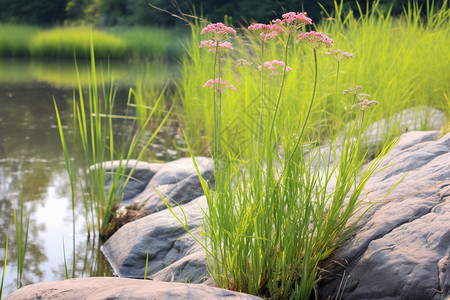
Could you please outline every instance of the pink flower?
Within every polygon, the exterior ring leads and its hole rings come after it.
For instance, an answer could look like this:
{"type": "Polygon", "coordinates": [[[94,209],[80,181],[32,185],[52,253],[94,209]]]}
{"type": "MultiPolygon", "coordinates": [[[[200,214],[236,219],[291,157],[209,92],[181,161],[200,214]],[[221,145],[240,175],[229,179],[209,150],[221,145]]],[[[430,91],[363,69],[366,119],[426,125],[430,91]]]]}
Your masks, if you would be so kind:
{"type": "MultiPolygon", "coordinates": [[[[272,71],[271,75],[279,75],[279,71],[281,71],[284,69],[285,65],[286,64],[282,61],[274,60],[272,61],[268,61],[264,62],[263,66],[258,66],[258,70],[262,70],[264,66],[264,69],[268,69],[272,71]]],[[[286,67],[286,71],[291,71],[292,69],[291,67],[287,66],[286,67]]]]}
{"type": "Polygon", "coordinates": [[[219,41],[226,39],[231,34],[236,35],[236,31],[233,28],[225,26],[223,23],[219,22],[220,23],[210,24],[203,28],[200,34],[211,33],[214,40],[219,41]]]}
{"type": "Polygon", "coordinates": [[[325,52],[326,55],[332,56],[338,60],[338,61],[350,58],[353,58],[353,54],[349,52],[344,52],[340,49],[335,50],[331,49],[327,49],[325,52]]]}
{"type": "Polygon", "coordinates": [[[212,88],[216,87],[216,90],[220,92],[220,93],[224,91],[226,88],[230,88],[236,91],[235,87],[232,85],[228,85],[229,81],[224,81],[220,78],[216,78],[215,80],[213,79],[208,80],[203,86],[204,87],[208,87],[212,88]]]}
{"type": "Polygon", "coordinates": [[[258,33],[260,33],[260,41],[263,43],[267,43],[269,39],[278,36],[279,33],[283,33],[285,32],[283,28],[276,24],[270,25],[258,23],[251,25],[248,28],[249,30],[254,31],[258,33]]]}
{"type": "Polygon", "coordinates": [[[312,19],[307,17],[307,13],[301,13],[289,12],[282,15],[283,19],[283,22],[286,23],[292,24],[293,23],[301,23],[301,25],[309,24],[310,26],[312,23],[312,19]]]}
{"type": "Polygon", "coordinates": [[[370,97],[371,96],[365,93],[361,93],[359,94],[358,95],[358,99],[360,102],[356,104],[354,104],[351,108],[352,110],[357,109],[359,109],[363,111],[366,110],[367,107],[373,106],[379,104],[379,102],[375,100],[369,100],[370,97]]]}
{"type": "Polygon", "coordinates": [[[357,94],[358,92],[358,91],[362,90],[362,86],[358,86],[360,85],[356,86],[353,88],[349,88],[348,90],[344,90],[343,92],[344,96],[346,94],[357,94]]]}
{"type": "MultiPolygon", "coordinates": [[[[216,42],[212,40],[209,40],[205,41],[201,41],[199,48],[206,47],[210,47],[212,48],[207,51],[209,52],[214,52],[216,51],[216,47],[218,42],[216,42]]],[[[222,47],[227,48],[233,50],[231,43],[230,43],[226,41],[222,43],[219,43],[219,47],[222,47]]]]}
{"type": "Polygon", "coordinates": [[[312,23],[312,19],[308,17],[306,12],[302,13],[294,12],[289,12],[282,15],[283,19],[283,20],[278,19],[272,20],[272,23],[278,25],[285,26],[288,30],[289,33],[293,33],[295,32],[303,26],[308,24],[309,25],[313,24],[312,23]]]}
{"type": "Polygon", "coordinates": [[[321,32],[318,32],[312,31],[310,32],[302,33],[298,35],[299,38],[296,43],[308,43],[313,49],[317,50],[323,46],[330,47],[332,47],[334,41],[325,35],[321,32]]]}

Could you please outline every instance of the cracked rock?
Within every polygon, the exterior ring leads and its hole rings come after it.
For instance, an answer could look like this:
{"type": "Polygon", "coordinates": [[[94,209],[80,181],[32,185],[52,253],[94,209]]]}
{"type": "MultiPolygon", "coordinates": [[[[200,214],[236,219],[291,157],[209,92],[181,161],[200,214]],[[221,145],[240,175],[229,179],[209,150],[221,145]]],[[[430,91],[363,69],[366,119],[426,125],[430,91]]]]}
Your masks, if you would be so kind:
{"type": "Polygon", "coordinates": [[[449,266],[450,244],[450,133],[436,141],[430,139],[437,132],[408,132],[403,135],[397,145],[386,157],[381,167],[392,165],[381,172],[374,174],[368,182],[362,195],[366,195],[365,206],[376,203],[362,218],[351,235],[346,239],[338,250],[324,262],[320,274],[322,278],[318,287],[321,299],[328,299],[333,297],[346,299],[446,299],[450,296],[450,270],[449,266]],[[408,174],[395,189],[384,199],[385,195],[400,181],[405,174],[408,174]]]}

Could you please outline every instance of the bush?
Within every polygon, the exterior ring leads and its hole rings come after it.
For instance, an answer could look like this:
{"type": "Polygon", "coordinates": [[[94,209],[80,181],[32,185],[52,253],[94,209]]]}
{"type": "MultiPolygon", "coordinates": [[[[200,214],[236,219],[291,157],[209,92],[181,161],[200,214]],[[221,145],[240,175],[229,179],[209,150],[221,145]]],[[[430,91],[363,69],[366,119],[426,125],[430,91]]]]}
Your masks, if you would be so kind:
{"type": "Polygon", "coordinates": [[[120,38],[107,33],[96,30],[91,30],[87,27],[73,27],[69,28],[62,27],[40,32],[33,36],[30,43],[30,51],[32,56],[66,58],[73,58],[74,54],[79,58],[87,58],[90,56],[89,51],[90,35],[91,31],[97,58],[98,57],[122,58],[126,54],[127,46],[124,40],[120,38]]]}

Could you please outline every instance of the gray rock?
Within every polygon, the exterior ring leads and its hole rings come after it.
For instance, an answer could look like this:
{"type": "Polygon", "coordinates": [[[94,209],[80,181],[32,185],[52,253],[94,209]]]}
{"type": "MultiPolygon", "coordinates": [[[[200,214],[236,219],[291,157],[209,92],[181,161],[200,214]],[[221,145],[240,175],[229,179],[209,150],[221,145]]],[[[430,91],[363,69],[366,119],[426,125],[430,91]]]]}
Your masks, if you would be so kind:
{"type": "MultiPolygon", "coordinates": [[[[133,159],[128,161],[113,161],[112,163],[109,161],[105,162],[103,167],[104,167],[106,172],[105,177],[105,192],[108,193],[111,187],[112,170],[116,172],[120,166],[125,169],[124,175],[128,176],[133,168],[135,168],[125,188],[122,202],[126,203],[135,196],[142,192],[148,184],[150,180],[164,164],[162,163],[150,163],[139,161],[133,159]]],[[[95,169],[91,165],[91,170],[95,169]]],[[[125,180],[121,180],[121,182],[125,180]]]]}
{"type": "Polygon", "coordinates": [[[388,135],[394,127],[399,130],[399,134],[404,132],[426,130],[441,130],[446,125],[446,114],[442,111],[430,107],[422,106],[414,107],[395,114],[387,120],[388,119],[383,119],[377,122],[370,124],[367,130],[364,132],[362,136],[368,147],[369,151],[369,156],[373,155],[381,146],[384,140],[388,139],[388,135]]]}
{"type": "Polygon", "coordinates": [[[402,136],[398,144],[386,157],[381,167],[394,164],[388,168],[373,175],[366,185],[365,192],[364,207],[375,204],[362,218],[353,232],[333,255],[323,263],[321,275],[322,279],[318,287],[321,299],[329,299],[330,296],[345,299],[445,299],[450,296],[450,270],[448,266],[450,250],[450,133],[436,141],[429,141],[437,136],[437,132],[408,132],[402,136]],[[405,174],[406,178],[383,200],[385,196],[405,174]]]}
{"type": "MultiPolygon", "coordinates": [[[[181,181],[186,178],[197,174],[197,172],[191,158],[190,157],[186,157],[164,164],[162,168],[153,177],[150,182],[151,185],[156,187],[161,185],[174,184],[181,181]]],[[[209,173],[214,169],[213,162],[212,158],[202,157],[195,157],[196,161],[200,174],[209,173]]]]}
{"type": "MultiPolygon", "coordinates": [[[[118,230],[101,248],[102,252],[110,263],[115,274],[122,277],[143,278],[144,274],[147,255],[149,259],[147,277],[152,278],[171,278],[175,281],[183,282],[187,281],[199,283],[208,279],[206,254],[196,241],[189,235],[168,209],[166,209],[125,225],[118,230]],[[189,255],[199,252],[203,254],[190,257],[196,260],[189,261],[189,255]],[[165,269],[167,273],[160,272],[165,269]]],[[[206,196],[202,196],[182,206],[186,220],[179,206],[172,209],[182,221],[186,221],[190,230],[196,233],[195,229],[201,225],[204,214],[203,210],[207,210],[206,196]]]]}
{"type": "Polygon", "coordinates": [[[179,300],[206,299],[261,299],[261,298],[241,293],[233,292],[228,290],[201,285],[167,282],[108,277],[94,277],[88,278],[69,279],[63,281],[53,282],[39,283],[26,286],[9,295],[6,299],[10,300],[17,299],[23,300],[34,299],[76,299],[95,300],[118,299],[122,300],[127,299],[151,299],[170,300],[175,299],[179,300]]]}
{"type": "MultiPolygon", "coordinates": [[[[188,168],[183,167],[181,172],[176,173],[178,165],[173,165],[169,172],[164,166],[155,176],[157,180],[152,179],[143,192],[132,199],[130,203],[143,205],[142,211],[146,214],[150,214],[166,208],[166,204],[161,199],[160,194],[171,205],[180,205],[188,202],[204,194],[199,178],[192,163],[191,174],[188,173],[188,168]],[[180,180],[174,183],[155,185],[159,182],[158,177],[163,182],[172,182],[175,177],[180,180]],[[163,176],[166,175],[170,172],[170,176],[163,176]]],[[[208,181],[210,187],[213,183],[213,167],[212,160],[210,161],[203,160],[203,162],[208,162],[208,165],[204,164],[201,170],[201,176],[208,181]]]]}

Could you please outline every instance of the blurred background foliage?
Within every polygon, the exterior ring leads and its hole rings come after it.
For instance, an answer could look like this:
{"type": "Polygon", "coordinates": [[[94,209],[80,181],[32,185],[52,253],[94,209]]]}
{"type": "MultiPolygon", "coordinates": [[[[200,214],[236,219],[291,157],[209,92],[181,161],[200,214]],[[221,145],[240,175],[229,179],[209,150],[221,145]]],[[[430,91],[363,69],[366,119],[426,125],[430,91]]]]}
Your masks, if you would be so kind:
{"type": "MultiPolygon", "coordinates": [[[[163,9],[173,12],[182,11],[186,13],[194,13],[193,8],[196,15],[202,15],[214,22],[223,21],[225,14],[229,21],[235,25],[248,23],[252,21],[266,22],[275,16],[280,17],[284,11],[307,11],[309,16],[317,23],[321,18],[326,17],[321,6],[329,12],[333,11],[334,1],[326,0],[322,1],[312,0],[230,0],[226,1],[218,0],[126,0],[42,0],[38,1],[18,0],[0,0],[0,23],[21,23],[45,26],[50,26],[67,24],[72,25],[91,24],[99,26],[113,26],[117,25],[126,26],[135,25],[150,26],[173,26],[177,24],[177,19],[150,7],[149,3],[163,9]]],[[[401,13],[404,6],[407,6],[408,0],[382,0],[381,3],[387,11],[392,4],[392,13],[396,15],[401,13]]],[[[358,11],[357,0],[343,0],[345,8],[358,11]]],[[[362,1],[358,2],[363,11],[370,7],[372,1],[362,1]]],[[[439,7],[444,0],[435,0],[434,4],[439,7]]],[[[426,5],[427,0],[417,0],[419,5],[426,5]]]]}

